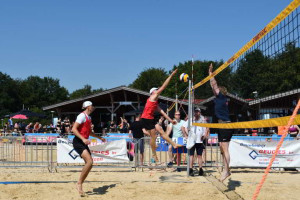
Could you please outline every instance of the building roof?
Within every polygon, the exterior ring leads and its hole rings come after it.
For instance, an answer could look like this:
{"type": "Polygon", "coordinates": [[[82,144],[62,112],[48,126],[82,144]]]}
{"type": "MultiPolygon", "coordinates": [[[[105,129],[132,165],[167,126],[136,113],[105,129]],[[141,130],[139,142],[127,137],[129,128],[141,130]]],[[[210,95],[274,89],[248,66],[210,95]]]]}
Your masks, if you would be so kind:
{"type": "Polygon", "coordinates": [[[283,97],[290,96],[296,94],[300,95],[300,88],[299,88],[297,89],[296,89],[285,92],[277,94],[262,98],[253,100],[249,102],[250,107],[252,105],[253,105],[268,101],[278,99],[283,97]]]}
{"type": "MultiPolygon", "coordinates": [[[[147,92],[132,88],[131,88],[124,86],[120,86],[110,89],[106,90],[101,92],[86,96],[70,100],[47,106],[43,107],[43,110],[49,110],[54,109],[68,105],[73,104],[81,104],[83,101],[97,99],[97,98],[109,95],[113,93],[119,93],[123,91],[122,100],[121,98],[117,98],[119,99],[114,101],[116,102],[119,101],[127,101],[126,92],[129,92],[144,96],[149,96],[151,95],[147,92]]],[[[159,100],[170,101],[168,102],[173,102],[177,101],[175,99],[159,95],[159,100]]],[[[184,102],[181,103],[184,105],[188,105],[188,103],[184,102]]],[[[128,99],[128,101],[132,101],[132,99],[128,99]]],[[[120,96],[119,94],[118,97],[120,96]]]]}

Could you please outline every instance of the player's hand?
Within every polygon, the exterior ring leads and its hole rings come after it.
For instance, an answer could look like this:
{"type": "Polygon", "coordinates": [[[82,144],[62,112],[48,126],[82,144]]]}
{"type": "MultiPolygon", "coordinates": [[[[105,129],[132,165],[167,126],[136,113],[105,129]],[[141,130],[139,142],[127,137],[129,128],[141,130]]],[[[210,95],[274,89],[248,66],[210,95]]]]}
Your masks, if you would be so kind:
{"type": "Polygon", "coordinates": [[[179,69],[175,69],[172,73],[172,75],[176,74],[178,70],[179,69]]]}
{"type": "Polygon", "coordinates": [[[213,74],[212,73],[213,67],[212,62],[209,67],[209,75],[213,74]]]}
{"type": "Polygon", "coordinates": [[[83,140],[82,140],[84,144],[89,145],[91,143],[90,140],[84,138],[83,140]]]}
{"type": "Polygon", "coordinates": [[[171,124],[172,123],[174,125],[178,124],[177,123],[177,121],[176,120],[172,120],[171,124]]]}

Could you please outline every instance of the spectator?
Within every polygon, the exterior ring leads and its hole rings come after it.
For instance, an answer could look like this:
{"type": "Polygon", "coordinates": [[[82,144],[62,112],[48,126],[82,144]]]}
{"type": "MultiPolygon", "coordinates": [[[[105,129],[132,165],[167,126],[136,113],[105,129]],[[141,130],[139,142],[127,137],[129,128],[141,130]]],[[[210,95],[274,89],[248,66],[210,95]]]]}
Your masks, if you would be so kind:
{"type": "MultiPolygon", "coordinates": [[[[187,137],[187,135],[184,135],[182,131],[182,128],[184,124],[184,121],[180,119],[180,113],[181,112],[177,111],[175,113],[175,119],[177,123],[175,125],[171,123],[168,125],[167,130],[167,135],[176,143],[178,142],[178,138],[187,137]],[[170,133],[173,132],[172,137],[170,137],[170,133]]],[[[169,158],[170,162],[169,160],[168,166],[172,166],[173,164],[173,159],[172,146],[170,143],[168,149],[169,158]]],[[[180,166],[181,162],[181,154],[177,153],[177,166],[180,166]]],[[[175,169],[179,172],[182,170],[179,168],[175,169]]]]}
{"type": "Polygon", "coordinates": [[[116,130],[116,123],[115,125],[114,121],[110,121],[109,126],[109,132],[115,132],[116,130]]]}
{"type": "Polygon", "coordinates": [[[13,128],[13,121],[11,116],[8,120],[8,130],[12,130],[13,128]]]}
{"type": "Polygon", "coordinates": [[[141,121],[140,120],[140,115],[137,115],[134,122],[131,125],[129,129],[129,133],[131,133],[133,137],[138,143],[138,148],[137,150],[138,152],[134,152],[137,153],[139,152],[140,155],[140,160],[139,158],[140,164],[141,165],[143,165],[144,155],[144,140],[142,139],[144,136],[144,134],[149,135],[146,130],[145,130],[141,121]]]}
{"type": "Polygon", "coordinates": [[[300,128],[296,125],[291,125],[288,130],[288,134],[289,133],[291,137],[296,137],[300,132],[300,128]]]}
{"type": "Polygon", "coordinates": [[[69,121],[68,117],[65,117],[64,121],[63,121],[65,133],[69,133],[70,131],[70,119],[69,121]]]}
{"type": "Polygon", "coordinates": [[[41,124],[38,122],[37,121],[33,127],[33,131],[34,133],[38,133],[39,132],[41,128],[41,124]]]}
{"type": "Polygon", "coordinates": [[[202,156],[204,148],[205,148],[203,144],[203,140],[208,137],[208,133],[209,129],[207,128],[196,126],[192,126],[192,122],[197,123],[206,123],[206,122],[205,118],[201,115],[201,111],[200,108],[195,108],[194,115],[194,119],[191,119],[190,132],[188,132],[188,120],[184,125],[184,130],[186,133],[195,135],[195,144],[190,150],[190,169],[189,174],[190,176],[194,176],[193,167],[193,165],[195,150],[197,154],[197,156],[199,167],[199,176],[203,176],[204,173],[202,167],[203,163],[202,156]]]}
{"type": "Polygon", "coordinates": [[[19,127],[20,128],[18,123],[17,121],[14,125],[14,127],[15,131],[19,131],[19,127]]]}
{"type": "Polygon", "coordinates": [[[29,123],[25,128],[26,133],[32,133],[32,123],[29,123]]]}
{"type": "Polygon", "coordinates": [[[120,129],[121,133],[128,133],[129,129],[129,124],[125,118],[124,119],[121,117],[120,129]]]}

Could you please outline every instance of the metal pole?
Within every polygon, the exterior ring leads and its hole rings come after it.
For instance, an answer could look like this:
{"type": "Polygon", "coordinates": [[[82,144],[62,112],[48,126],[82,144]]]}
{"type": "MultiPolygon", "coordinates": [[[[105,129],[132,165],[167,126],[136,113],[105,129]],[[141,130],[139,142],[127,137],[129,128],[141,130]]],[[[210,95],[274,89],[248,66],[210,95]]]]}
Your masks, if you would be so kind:
{"type": "Polygon", "coordinates": [[[175,111],[178,111],[178,95],[176,93],[176,104],[175,111]]]}
{"type": "MultiPolygon", "coordinates": [[[[191,86],[192,84],[190,79],[189,81],[189,89],[188,87],[189,93],[188,109],[188,134],[190,134],[190,130],[191,118],[192,112],[191,97],[191,86]]],[[[189,176],[190,166],[190,150],[188,149],[187,167],[187,176],[189,176]]]]}

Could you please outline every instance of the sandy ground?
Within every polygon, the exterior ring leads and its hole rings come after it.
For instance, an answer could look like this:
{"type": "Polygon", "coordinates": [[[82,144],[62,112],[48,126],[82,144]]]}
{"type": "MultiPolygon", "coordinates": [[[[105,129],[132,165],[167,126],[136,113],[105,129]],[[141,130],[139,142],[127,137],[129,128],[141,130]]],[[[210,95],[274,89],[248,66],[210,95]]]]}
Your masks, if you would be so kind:
{"type": "MultiPolygon", "coordinates": [[[[75,189],[75,185],[80,173],[80,168],[70,169],[58,169],[58,172],[53,173],[49,173],[47,169],[37,168],[24,169],[26,168],[12,169],[1,168],[0,182],[27,181],[38,182],[40,183],[8,184],[0,184],[0,199],[22,199],[26,200],[33,199],[62,199],[66,200],[71,199],[135,199],[139,200],[162,199],[166,200],[193,199],[219,200],[226,199],[251,199],[253,193],[263,174],[263,170],[239,169],[233,169],[231,177],[222,184],[216,180],[220,174],[214,169],[206,169],[206,177],[196,177],[186,177],[186,171],[178,172],[171,172],[171,168],[166,171],[150,171],[147,169],[137,171],[119,168],[93,168],[84,185],[84,189],[88,195],[85,197],[80,197],[75,189]]],[[[266,182],[263,187],[258,199],[285,199],[294,200],[299,199],[300,193],[300,173],[296,172],[283,172],[273,171],[268,177],[266,182]]]]}

